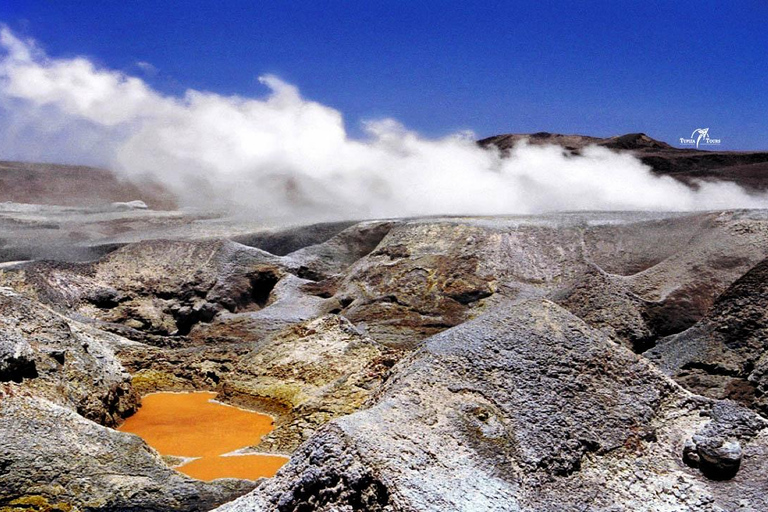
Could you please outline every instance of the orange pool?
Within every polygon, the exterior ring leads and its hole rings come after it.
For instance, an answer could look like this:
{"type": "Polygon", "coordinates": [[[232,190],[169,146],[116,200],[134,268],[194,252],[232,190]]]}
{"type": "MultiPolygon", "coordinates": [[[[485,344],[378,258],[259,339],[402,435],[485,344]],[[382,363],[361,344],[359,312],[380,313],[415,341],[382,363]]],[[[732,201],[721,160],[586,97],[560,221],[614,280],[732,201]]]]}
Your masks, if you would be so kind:
{"type": "Polygon", "coordinates": [[[195,459],[175,468],[194,478],[205,480],[228,477],[250,479],[273,476],[288,459],[282,456],[254,454],[222,456],[235,450],[257,444],[263,435],[273,430],[273,420],[270,416],[212,402],[217,394],[210,392],[188,393],[158,393],[147,395],[142,399],[142,406],[137,413],[127,419],[117,430],[137,434],[162,454],[195,459]]]}

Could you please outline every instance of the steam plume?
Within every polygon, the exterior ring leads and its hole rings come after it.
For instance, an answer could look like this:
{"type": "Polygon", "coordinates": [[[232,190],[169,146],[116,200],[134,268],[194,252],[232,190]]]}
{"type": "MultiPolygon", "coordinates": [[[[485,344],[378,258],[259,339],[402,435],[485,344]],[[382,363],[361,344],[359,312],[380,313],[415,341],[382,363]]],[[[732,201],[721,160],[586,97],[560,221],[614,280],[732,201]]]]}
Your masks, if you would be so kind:
{"type": "Polygon", "coordinates": [[[232,207],[266,219],[280,218],[293,220],[380,217],[433,214],[495,214],[528,213],[556,210],[686,210],[767,206],[766,198],[748,195],[737,185],[704,183],[695,191],[668,177],[656,177],[638,159],[597,147],[587,147],[581,156],[568,156],[559,147],[516,146],[509,159],[475,145],[472,134],[462,133],[439,139],[424,138],[391,119],[367,122],[363,139],[348,137],[341,112],[302,97],[297,88],[269,74],[260,79],[269,91],[264,98],[249,98],[189,90],[180,98],[160,94],[140,79],[97,67],[86,58],[51,59],[31,41],[22,41],[5,27],[0,30],[0,107],[2,111],[0,149],[5,157],[105,164],[128,177],[148,175],[172,188],[187,205],[232,207]]]}

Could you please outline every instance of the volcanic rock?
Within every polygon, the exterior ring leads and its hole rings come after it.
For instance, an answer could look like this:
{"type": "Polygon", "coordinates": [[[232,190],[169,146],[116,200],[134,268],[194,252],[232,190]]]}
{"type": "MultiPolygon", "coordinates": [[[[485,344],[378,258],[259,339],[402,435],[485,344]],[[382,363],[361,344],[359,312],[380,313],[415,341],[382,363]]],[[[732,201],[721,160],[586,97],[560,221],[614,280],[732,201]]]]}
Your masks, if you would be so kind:
{"type": "MultiPolygon", "coordinates": [[[[63,423],[55,433],[28,427],[40,440],[89,432],[93,441],[125,451],[124,438],[106,438],[96,423],[115,424],[130,406],[109,409],[111,384],[119,383],[128,393],[176,390],[217,390],[221,401],[273,414],[276,428],[254,449],[293,456],[276,478],[260,483],[254,493],[229,505],[230,510],[727,510],[765,509],[768,451],[761,390],[768,363],[760,341],[762,262],[768,259],[768,216],[763,210],[689,213],[575,213],[503,217],[444,217],[375,221],[307,228],[257,230],[184,220],[170,231],[140,224],[130,237],[91,262],[33,261],[0,268],[0,285],[12,288],[2,320],[11,334],[0,346],[0,370],[13,416],[51,414],[63,423]],[[81,388],[77,374],[65,378],[70,346],[93,339],[96,352],[72,351],[100,381],[81,388]],[[711,342],[714,367],[685,366],[711,342]],[[698,387],[682,373],[695,370],[723,385],[698,387]]],[[[146,475],[145,489],[128,477],[137,494],[153,488],[158,496],[137,501],[143,510],[194,510],[193,491],[208,508],[247,491],[244,482],[203,484],[180,477],[153,455],[135,460],[134,451],[153,453],[137,440],[113,474],[146,475]]],[[[104,466],[45,464],[66,456],[62,450],[30,459],[20,452],[32,441],[26,438],[14,443],[4,464],[25,465],[55,480],[56,472],[100,474],[104,466]]],[[[112,479],[86,478],[89,494],[123,496],[112,479]]],[[[16,494],[2,499],[37,496],[29,480],[12,480],[16,494]]],[[[44,497],[52,504],[65,495],[46,487],[44,497]]],[[[65,501],[82,504],[82,495],[72,490],[65,501]]],[[[155,212],[114,212],[134,218],[155,212]]],[[[126,493],[114,510],[132,502],[126,493]]],[[[69,452],[70,459],[79,461],[85,452],[69,452]]]]}
{"type": "Polygon", "coordinates": [[[115,425],[136,409],[138,398],[131,389],[129,375],[115,358],[109,346],[110,335],[74,321],[52,311],[44,306],[4,288],[0,288],[0,387],[8,393],[23,389],[75,410],[84,417],[106,425],[115,425]]]}
{"type": "Polygon", "coordinates": [[[743,275],[718,297],[714,305],[698,323],[685,331],[663,339],[646,355],[684,386],[695,392],[716,398],[730,398],[768,414],[768,403],[763,396],[768,387],[768,380],[766,371],[768,324],[768,260],[763,260],[743,275]]]}
{"type": "Polygon", "coordinates": [[[183,477],[168,467],[158,454],[137,437],[110,429],[137,408],[138,398],[131,385],[130,377],[115,357],[111,348],[131,342],[68,318],[35,301],[0,287],[0,505],[10,503],[57,503],[65,507],[97,511],[134,510],[206,510],[242,494],[253,487],[252,483],[235,480],[209,484],[183,477]]]}
{"type": "MultiPolygon", "coordinates": [[[[218,509],[223,512],[253,511],[344,510],[500,510],[735,510],[744,499],[757,509],[767,507],[765,482],[759,476],[767,467],[768,439],[762,434],[768,422],[740,408],[739,421],[719,413],[720,403],[691,395],[649,364],[551,302],[535,300],[496,310],[429,338],[418,352],[398,364],[371,408],[334,420],[301,446],[284,470],[250,494],[218,509]],[[729,487],[716,486],[707,476],[682,462],[683,439],[699,433],[726,435],[739,441],[743,455],[742,469],[729,487]]],[[[717,454],[702,446],[703,459],[712,456],[713,464],[725,469],[735,452],[732,445],[721,445],[717,454]]]]}
{"type": "Polygon", "coordinates": [[[70,510],[115,511],[143,510],[204,511],[240,495],[254,487],[253,483],[237,480],[222,480],[212,483],[201,482],[184,476],[168,467],[159,455],[136,436],[115,431],[87,420],[72,410],[26,393],[5,391],[0,401],[0,504],[38,500],[66,505],[70,510]]]}

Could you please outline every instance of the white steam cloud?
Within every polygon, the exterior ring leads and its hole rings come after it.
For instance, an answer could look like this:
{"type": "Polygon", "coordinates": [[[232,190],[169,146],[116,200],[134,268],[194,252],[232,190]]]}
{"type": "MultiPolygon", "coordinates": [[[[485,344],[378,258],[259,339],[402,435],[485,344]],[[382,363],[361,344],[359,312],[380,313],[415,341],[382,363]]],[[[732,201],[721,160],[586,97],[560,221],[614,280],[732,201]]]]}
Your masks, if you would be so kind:
{"type": "Polygon", "coordinates": [[[737,185],[704,183],[695,191],[668,177],[656,177],[636,158],[597,147],[587,147],[581,156],[566,156],[561,148],[518,145],[509,158],[478,147],[469,133],[438,139],[426,139],[390,119],[365,123],[366,138],[358,140],[347,136],[341,112],[302,97],[297,88],[271,75],[259,79],[271,92],[264,98],[248,98],[188,90],[182,98],[160,95],[139,78],[99,68],[85,58],[49,59],[33,42],[20,40],[6,28],[0,29],[0,104],[1,114],[0,157],[41,158],[104,164],[129,177],[148,175],[170,187],[188,205],[205,206],[229,205],[265,219],[314,219],[384,217],[435,214],[495,214],[528,213],[557,210],[687,210],[767,206],[766,198],[748,195],[737,185]]]}

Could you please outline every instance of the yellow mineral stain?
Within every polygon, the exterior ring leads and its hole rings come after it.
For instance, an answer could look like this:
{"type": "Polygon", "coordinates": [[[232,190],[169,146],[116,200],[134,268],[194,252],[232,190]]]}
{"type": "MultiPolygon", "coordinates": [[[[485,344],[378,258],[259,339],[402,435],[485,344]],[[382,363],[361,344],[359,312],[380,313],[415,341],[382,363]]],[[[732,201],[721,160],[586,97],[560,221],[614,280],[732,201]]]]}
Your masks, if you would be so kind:
{"type": "Polygon", "coordinates": [[[142,406],[137,413],[127,419],[117,430],[137,434],[161,454],[182,457],[195,457],[196,459],[180,466],[176,469],[194,478],[205,480],[228,477],[250,479],[272,476],[289,459],[285,457],[270,455],[239,455],[222,457],[222,455],[238,449],[257,444],[263,436],[273,429],[273,420],[269,416],[213,402],[217,393],[207,392],[188,393],[153,393],[142,398],[142,406]]]}

